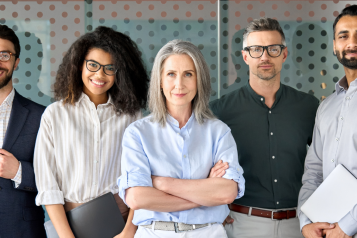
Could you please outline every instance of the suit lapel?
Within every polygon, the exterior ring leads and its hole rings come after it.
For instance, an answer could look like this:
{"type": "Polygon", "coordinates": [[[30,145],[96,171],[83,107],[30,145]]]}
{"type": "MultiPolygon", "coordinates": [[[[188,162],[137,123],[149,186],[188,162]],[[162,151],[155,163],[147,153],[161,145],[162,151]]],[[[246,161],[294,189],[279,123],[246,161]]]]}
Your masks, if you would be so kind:
{"type": "Polygon", "coordinates": [[[29,112],[23,105],[23,102],[21,94],[20,96],[15,90],[15,94],[11,111],[11,116],[10,114],[9,122],[5,136],[3,146],[2,148],[8,151],[9,151],[18,137],[26,121],[27,116],[29,112]]]}

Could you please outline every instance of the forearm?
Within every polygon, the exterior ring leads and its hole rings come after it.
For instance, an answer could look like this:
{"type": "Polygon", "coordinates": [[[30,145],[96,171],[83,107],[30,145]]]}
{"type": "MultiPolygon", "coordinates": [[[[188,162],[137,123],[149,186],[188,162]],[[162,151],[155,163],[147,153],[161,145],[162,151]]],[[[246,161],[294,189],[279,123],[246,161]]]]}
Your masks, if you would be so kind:
{"type": "Polygon", "coordinates": [[[212,178],[192,180],[179,179],[169,178],[165,178],[165,181],[162,186],[159,186],[159,189],[163,188],[163,191],[167,193],[184,199],[203,206],[215,206],[227,204],[232,203],[236,197],[238,193],[238,186],[235,181],[223,178],[212,178]]]}
{"type": "Polygon", "coordinates": [[[124,229],[121,234],[125,234],[125,237],[134,237],[135,234],[137,230],[137,226],[132,223],[133,218],[134,214],[134,210],[130,209],[127,221],[124,229]]]}
{"type": "Polygon", "coordinates": [[[45,205],[48,214],[60,238],[75,238],[75,237],[69,225],[65,212],[64,208],[62,204],[57,204],[53,205],[45,205]]]}
{"type": "Polygon", "coordinates": [[[160,212],[173,212],[187,210],[201,206],[197,204],[179,197],[174,196],[166,193],[157,189],[150,187],[134,187],[126,190],[126,202],[130,208],[134,210],[143,209],[160,212]]]}

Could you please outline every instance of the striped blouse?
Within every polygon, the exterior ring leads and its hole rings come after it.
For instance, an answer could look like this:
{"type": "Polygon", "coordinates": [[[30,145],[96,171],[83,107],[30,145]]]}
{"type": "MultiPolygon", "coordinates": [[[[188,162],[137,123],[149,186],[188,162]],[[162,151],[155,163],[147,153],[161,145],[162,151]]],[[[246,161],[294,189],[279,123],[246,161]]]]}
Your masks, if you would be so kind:
{"type": "Polygon", "coordinates": [[[34,157],[34,166],[35,176],[38,193],[36,200],[36,205],[64,204],[65,201],[76,203],[84,203],[94,199],[108,192],[118,193],[118,187],[115,180],[121,175],[120,169],[122,148],[121,146],[123,134],[126,128],[133,122],[142,117],[142,113],[138,112],[135,116],[130,116],[125,114],[117,115],[113,109],[114,105],[110,96],[107,103],[101,104],[96,108],[93,102],[91,102],[88,96],[83,93],[80,98],[74,105],[67,104],[63,105],[62,101],[54,103],[47,107],[42,117],[35,148],[34,157]]]}

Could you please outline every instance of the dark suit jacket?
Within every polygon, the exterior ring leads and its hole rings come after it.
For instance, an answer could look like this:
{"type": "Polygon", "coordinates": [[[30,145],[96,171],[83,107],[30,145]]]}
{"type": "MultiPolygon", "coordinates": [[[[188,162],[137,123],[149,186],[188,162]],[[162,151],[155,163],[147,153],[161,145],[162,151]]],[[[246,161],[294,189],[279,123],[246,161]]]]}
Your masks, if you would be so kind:
{"type": "Polygon", "coordinates": [[[33,165],[33,157],[36,138],[40,124],[41,117],[45,107],[31,101],[21,96],[15,90],[15,94],[10,117],[3,145],[3,149],[11,153],[21,162],[22,168],[22,181],[18,188],[15,188],[14,182],[9,179],[0,178],[0,238],[46,238],[44,227],[44,212],[41,206],[35,206],[35,198],[37,194],[33,165]]]}

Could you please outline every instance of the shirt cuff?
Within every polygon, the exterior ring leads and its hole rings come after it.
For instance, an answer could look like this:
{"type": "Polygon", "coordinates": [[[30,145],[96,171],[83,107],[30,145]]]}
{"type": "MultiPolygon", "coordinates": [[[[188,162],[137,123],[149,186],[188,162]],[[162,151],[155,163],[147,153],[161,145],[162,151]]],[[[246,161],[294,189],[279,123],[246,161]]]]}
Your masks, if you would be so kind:
{"type": "Polygon", "coordinates": [[[21,184],[22,178],[22,166],[20,160],[19,163],[19,167],[17,172],[14,178],[12,179],[11,180],[15,182],[15,188],[16,188],[21,184]]]}
{"type": "Polygon", "coordinates": [[[244,195],[245,189],[245,180],[243,176],[239,173],[239,169],[228,168],[226,171],[226,173],[221,177],[228,179],[234,180],[238,185],[238,193],[236,198],[234,199],[238,199],[240,198],[244,195]]]}
{"type": "Polygon", "coordinates": [[[125,172],[118,178],[117,183],[119,187],[119,195],[126,205],[129,207],[125,199],[126,189],[133,187],[141,186],[142,187],[153,187],[152,182],[151,176],[148,176],[144,174],[134,172],[132,173],[125,172]]]}
{"type": "Polygon", "coordinates": [[[313,222],[302,212],[301,211],[299,215],[300,227],[300,231],[302,231],[302,229],[304,226],[309,224],[313,222]]]}
{"type": "Polygon", "coordinates": [[[339,225],[342,230],[346,235],[351,236],[355,235],[357,232],[357,222],[353,217],[351,214],[351,212],[348,212],[338,223],[339,225]]]}
{"type": "Polygon", "coordinates": [[[49,190],[47,191],[39,192],[37,196],[36,197],[36,204],[37,206],[44,205],[49,205],[60,204],[64,205],[64,199],[63,192],[58,190],[49,190]]]}

